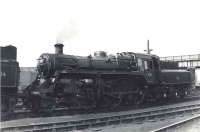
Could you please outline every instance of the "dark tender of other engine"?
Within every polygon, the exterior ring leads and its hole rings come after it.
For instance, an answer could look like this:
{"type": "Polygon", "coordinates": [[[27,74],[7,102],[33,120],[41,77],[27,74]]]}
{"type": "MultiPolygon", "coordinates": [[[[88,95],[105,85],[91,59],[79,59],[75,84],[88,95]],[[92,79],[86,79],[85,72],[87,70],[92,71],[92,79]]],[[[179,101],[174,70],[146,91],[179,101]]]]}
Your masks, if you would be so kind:
{"type": "Polygon", "coordinates": [[[17,57],[17,48],[13,46],[9,45],[10,46],[0,47],[0,73],[1,81],[0,85],[1,95],[1,115],[12,113],[14,109],[16,102],[18,88],[19,78],[19,71],[20,73],[19,65],[16,59],[17,57]]]}

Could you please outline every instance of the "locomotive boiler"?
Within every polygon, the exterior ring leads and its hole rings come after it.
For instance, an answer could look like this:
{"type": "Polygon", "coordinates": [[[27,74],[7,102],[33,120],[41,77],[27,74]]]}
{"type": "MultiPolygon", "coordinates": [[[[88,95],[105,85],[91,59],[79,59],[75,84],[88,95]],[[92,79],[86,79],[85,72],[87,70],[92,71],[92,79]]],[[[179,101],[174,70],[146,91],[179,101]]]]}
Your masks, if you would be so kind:
{"type": "Polygon", "coordinates": [[[95,52],[93,56],[91,55],[83,57],[84,56],[76,56],[63,54],[63,44],[55,44],[55,54],[46,53],[41,55],[38,60],[37,70],[38,74],[36,80],[29,86],[25,90],[26,95],[25,104],[34,111],[38,111],[44,109],[59,107],[65,107],[73,109],[78,108],[82,108],[113,107],[120,105],[137,105],[147,101],[166,100],[170,98],[182,98],[188,94],[192,85],[191,71],[175,69],[172,70],[160,69],[160,61],[158,56],[154,55],[145,54],[129,52],[122,52],[115,55],[107,55],[107,53],[103,51],[95,52]]]}

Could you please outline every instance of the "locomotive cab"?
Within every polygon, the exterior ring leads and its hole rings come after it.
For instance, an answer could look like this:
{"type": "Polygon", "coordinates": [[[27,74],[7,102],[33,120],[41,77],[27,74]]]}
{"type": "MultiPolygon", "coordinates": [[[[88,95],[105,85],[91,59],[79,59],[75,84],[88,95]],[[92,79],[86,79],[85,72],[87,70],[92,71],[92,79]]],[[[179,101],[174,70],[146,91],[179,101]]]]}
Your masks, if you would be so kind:
{"type": "Polygon", "coordinates": [[[159,57],[158,57],[154,55],[138,54],[137,52],[136,56],[138,67],[138,71],[142,72],[143,73],[144,73],[145,78],[148,83],[151,84],[155,84],[159,83],[159,76],[160,70],[159,57]]]}

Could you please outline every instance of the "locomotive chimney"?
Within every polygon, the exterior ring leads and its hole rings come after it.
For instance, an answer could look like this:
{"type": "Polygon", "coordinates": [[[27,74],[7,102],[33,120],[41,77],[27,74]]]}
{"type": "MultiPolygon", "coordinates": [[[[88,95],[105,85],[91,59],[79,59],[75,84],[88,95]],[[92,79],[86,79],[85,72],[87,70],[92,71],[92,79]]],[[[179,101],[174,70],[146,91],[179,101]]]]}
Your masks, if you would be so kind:
{"type": "Polygon", "coordinates": [[[55,47],[55,54],[63,54],[63,49],[64,45],[60,43],[58,43],[54,45],[55,47]]]}

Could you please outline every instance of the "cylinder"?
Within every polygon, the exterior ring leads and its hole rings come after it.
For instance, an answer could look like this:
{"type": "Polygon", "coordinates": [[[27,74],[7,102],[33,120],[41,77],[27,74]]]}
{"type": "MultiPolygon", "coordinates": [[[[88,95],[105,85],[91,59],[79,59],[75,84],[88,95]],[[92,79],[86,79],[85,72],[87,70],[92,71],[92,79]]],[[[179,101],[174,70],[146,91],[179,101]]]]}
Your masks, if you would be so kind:
{"type": "Polygon", "coordinates": [[[55,47],[55,54],[63,54],[63,49],[64,45],[60,43],[58,43],[54,45],[55,47]]]}

